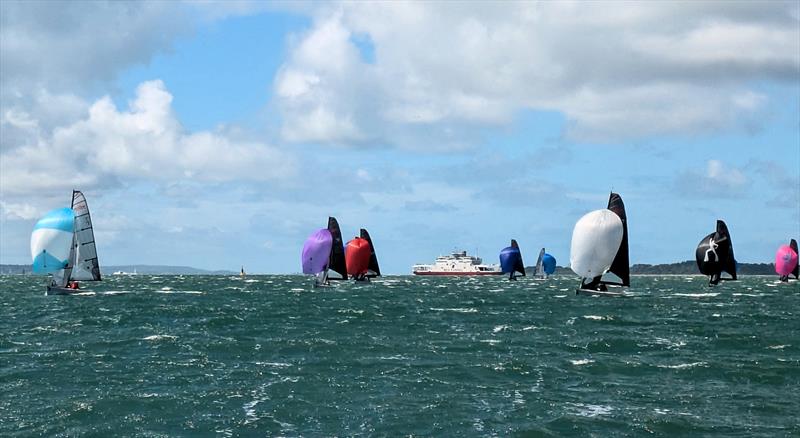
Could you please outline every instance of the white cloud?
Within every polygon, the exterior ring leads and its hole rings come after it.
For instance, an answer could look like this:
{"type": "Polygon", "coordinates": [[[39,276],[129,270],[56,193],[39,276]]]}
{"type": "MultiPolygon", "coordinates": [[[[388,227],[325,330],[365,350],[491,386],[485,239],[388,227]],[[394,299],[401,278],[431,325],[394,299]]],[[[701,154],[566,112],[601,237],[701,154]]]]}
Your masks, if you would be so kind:
{"type": "Polygon", "coordinates": [[[0,212],[2,212],[2,218],[10,220],[18,219],[25,220],[29,220],[38,219],[44,213],[34,206],[27,203],[8,203],[0,200],[0,212]]]}
{"type": "Polygon", "coordinates": [[[748,178],[742,170],[733,166],[727,165],[720,161],[712,159],[707,162],[705,172],[700,172],[696,170],[687,171],[678,176],[677,186],[682,193],[689,195],[695,195],[703,197],[712,196],[724,198],[733,198],[740,197],[750,186],[748,178]]]}
{"type": "Polygon", "coordinates": [[[82,89],[93,86],[95,80],[110,80],[121,68],[148,62],[155,52],[169,49],[173,38],[190,31],[193,24],[189,10],[176,2],[26,2],[8,1],[0,3],[0,49],[3,61],[0,65],[3,81],[3,97],[7,98],[15,92],[24,92],[44,85],[55,91],[82,89]]]}
{"type": "Polygon", "coordinates": [[[422,137],[441,147],[462,146],[473,134],[467,127],[510,123],[515,112],[526,109],[559,111],[568,117],[568,135],[583,141],[612,141],[666,134],[687,134],[725,128],[764,106],[765,97],[749,88],[755,80],[795,81],[800,68],[800,34],[796,2],[751,3],[626,3],[624,8],[602,2],[524,2],[503,4],[472,2],[391,2],[387,3],[343,3],[318,9],[312,29],[297,39],[274,84],[284,123],[283,135],[287,140],[353,144],[418,143],[422,137]],[[375,60],[362,58],[355,39],[370,41],[375,60]]]}
{"type": "MultiPolygon", "coordinates": [[[[211,182],[236,180],[247,181],[274,181],[290,177],[295,171],[295,160],[276,149],[260,142],[230,139],[224,132],[185,132],[171,109],[172,96],[160,80],[141,83],[128,111],[119,111],[108,97],[101,98],[90,106],[85,117],[73,123],[53,129],[52,134],[45,133],[26,145],[5,151],[0,156],[0,182],[4,196],[77,187],[92,187],[102,184],[107,185],[121,179],[128,180],[172,181],[189,180],[211,182]]],[[[35,125],[35,119],[27,124],[35,125]]]]}

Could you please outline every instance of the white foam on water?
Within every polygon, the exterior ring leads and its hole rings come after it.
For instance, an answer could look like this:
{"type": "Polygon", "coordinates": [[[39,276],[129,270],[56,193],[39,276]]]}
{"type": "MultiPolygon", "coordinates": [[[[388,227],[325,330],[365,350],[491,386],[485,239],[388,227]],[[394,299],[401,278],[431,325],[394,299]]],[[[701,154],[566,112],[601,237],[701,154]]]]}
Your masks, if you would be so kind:
{"type": "Polygon", "coordinates": [[[707,366],[707,362],[702,361],[700,362],[686,363],[674,365],[658,365],[656,366],[660,368],[675,369],[685,369],[703,366],[707,366]]]}
{"type": "Polygon", "coordinates": [[[576,413],[577,415],[591,418],[599,416],[606,415],[610,414],[614,409],[614,408],[610,406],[589,404],[576,403],[572,405],[578,408],[576,413]]]}
{"type": "Polygon", "coordinates": [[[491,345],[495,345],[501,343],[501,341],[496,339],[486,339],[482,340],[479,340],[479,342],[483,343],[487,343],[491,345]]]}
{"type": "Polygon", "coordinates": [[[594,320],[609,320],[607,321],[613,320],[613,316],[608,316],[588,315],[583,315],[584,320],[585,319],[594,320]]]}
{"type": "Polygon", "coordinates": [[[449,311],[447,312],[468,313],[476,313],[479,311],[475,308],[429,308],[429,310],[434,311],[438,311],[442,312],[449,311]]]}
{"type": "Polygon", "coordinates": [[[719,295],[720,294],[715,292],[711,292],[709,293],[676,293],[671,295],[673,296],[690,297],[694,298],[711,297],[715,297],[719,295]]]}
{"type": "Polygon", "coordinates": [[[256,362],[257,365],[269,366],[279,368],[287,368],[292,366],[292,365],[288,363],[278,362],[256,362]]]}
{"type": "Polygon", "coordinates": [[[775,345],[767,347],[768,349],[781,350],[785,348],[786,347],[791,346],[790,344],[786,344],[784,345],[775,345]]]}
{"type": "Polygon", "coordinates": [[[510,327],[507,325],[498,325],[493,328],[493,333],[497,333],[501,331],[507,330],[510,327]]]}
{"type": "Polygon", "coordinates": [[[155,291],[155,293],[170,294],[182,294],[199,295],[203,295],[207,293],[202,291],[188,290],[165,290],[161,290],[155,291]]]}
{"type": "Polygon", "coordinates": [[[570,360],[570,361],[572,364],[577,366],[591,364],[589,363],[594,363],[595,361],[591,359],[582,359],[578,360],[570,360]]]}
{"type": "Polygon", "coordinates": [[[142,340],[150,341],[169,340],[177,339],[177,336],[169,335],[152,335],[144,338],[142,340]]]}

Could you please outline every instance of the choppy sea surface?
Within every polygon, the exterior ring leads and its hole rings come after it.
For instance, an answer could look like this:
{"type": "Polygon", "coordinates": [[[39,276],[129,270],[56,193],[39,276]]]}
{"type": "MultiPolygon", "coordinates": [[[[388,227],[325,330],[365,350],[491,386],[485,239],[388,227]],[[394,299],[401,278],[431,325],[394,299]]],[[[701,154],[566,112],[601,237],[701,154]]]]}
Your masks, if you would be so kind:
{"type": "Polygon", "coordinates": [[[111,276],[77,296],[44,296],[44,278],[25,276],[0,276],[0,436],[401,436],[732,436],[800,436],[800,283],[776,284],[775,277],[751,277],[710,289],[702,277],[633,277],[632,299],[575,296],[576,278],[509,281],[503,278],[460,278],[386,277],[369,284],[342,283],[332,288],[311,289],[309,280],[300,276],[137,276],[111,276]]]}

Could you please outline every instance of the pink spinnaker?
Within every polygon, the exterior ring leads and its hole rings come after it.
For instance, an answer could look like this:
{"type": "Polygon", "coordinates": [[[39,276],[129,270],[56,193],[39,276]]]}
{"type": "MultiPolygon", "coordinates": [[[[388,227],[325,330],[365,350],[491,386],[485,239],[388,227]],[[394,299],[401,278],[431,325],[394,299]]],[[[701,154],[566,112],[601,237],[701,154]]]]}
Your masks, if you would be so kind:
{"type": "Polygon", "coordinates": [[[794,270],[798,263],[798,254],[788,245],[784,244],[778,248],[775,258],[775,271],[781,276],[787,276],[794,270]]]}

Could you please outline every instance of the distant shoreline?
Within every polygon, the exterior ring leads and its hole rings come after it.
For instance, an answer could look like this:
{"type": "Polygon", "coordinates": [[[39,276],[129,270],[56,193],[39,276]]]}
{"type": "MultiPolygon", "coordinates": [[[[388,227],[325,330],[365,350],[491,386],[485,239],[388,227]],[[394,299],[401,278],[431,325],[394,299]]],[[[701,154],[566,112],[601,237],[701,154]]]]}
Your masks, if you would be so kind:
{"type": "MultiPolygon", "coordinates": [[[[239,272],[224,270],[209,270],[183,266],[149,265],[112,265],[101,267],[101,273],[105,276],[112,275],[116,272],[122,272],[126,275],[134,274],[151,275],[239,275],[239,272]]],[[[677,263],[651,265],[647,264],[636,264],[631,266],[631,276],[701,276],[694,261],[685,261],[677,263]]],[[[739,263],[738,275],[751,276],[776,276],[773,263],[739,263]]],[[[0,275],[31,275],[31,265],[0,264],[0,275]]],[[[568,267],[558,266],[555,273],[556,276],[576,276],[568,267]]],[[[252,275],[287,275],[300,274],[295,272],[282,274],[249,274],[252,275]]],[[[534,272],[534,267],[530,266],[525,268],[528,273],[534,272]]],[[[391,275],[411,275],[411,272],[398,274],[388,274],[391,275]]]]}

